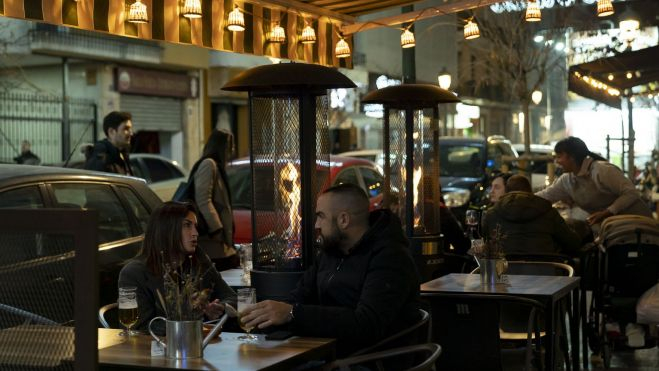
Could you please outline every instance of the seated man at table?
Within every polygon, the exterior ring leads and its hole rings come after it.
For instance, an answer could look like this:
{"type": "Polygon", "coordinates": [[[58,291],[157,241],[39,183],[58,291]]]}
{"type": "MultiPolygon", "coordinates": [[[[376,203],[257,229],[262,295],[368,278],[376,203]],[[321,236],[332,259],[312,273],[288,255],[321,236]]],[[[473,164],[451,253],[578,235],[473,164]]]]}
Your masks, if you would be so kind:
{"type": "Polygon", "coordinates": [[[486,212],[483,225],[483,235],[487,238],[499,224],[505,237],[503,241],[503,246],[505,254],[522,254],[526,255],[541,254],[558,254],[575,255],[581,244],[580,239],[576,233],[570,229],[557,210],[553,209],[550,202],[533,194],[530,183],[527,178],[521,175],[514,175],[506,181],[505,188],[506,192],[493,207],[486,212]]]}
{"type": "Polygon", "coordinates": [[[278,325],[287,325],[295,335],[337,338],[337,356],[342,357],[375,343],[415,322],[419,317],[419,278],[399,218],[386,208],[368,213],[369,201],[362,188],[349,184],[342,184],[327,189],[317,199],[315,228],[320,232],[320,251],[313,266],[306,271],[287,303],[269,300],[262,301],[244,313],[243,320],[249,325],[262,329],[278,325]]]}

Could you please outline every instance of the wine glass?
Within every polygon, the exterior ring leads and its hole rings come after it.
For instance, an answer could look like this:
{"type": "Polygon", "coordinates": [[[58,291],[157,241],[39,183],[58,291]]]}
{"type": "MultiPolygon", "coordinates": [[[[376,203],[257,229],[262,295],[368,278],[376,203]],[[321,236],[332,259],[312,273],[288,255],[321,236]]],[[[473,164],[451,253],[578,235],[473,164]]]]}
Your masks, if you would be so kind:
{"type": "Polygon", "coordinates": [[[477,226],[479,223],[479,214],[477,210],[467,210],[465,216],[465,222],[467,226],[473,227],[477,226]]]}
{"type": "Polygon", "coordinates": [[[242,288],[237,290],[237,302],[238,320],[240,327],[247,333],[238,337],[238,339],[244,340],[250,342],[256,340],[257,336],[250,334],[252,327],[247,327],[242,320],[242,313],[247,309],[256,304],[256,292],[254,288],[242,288]]]}
{"type": "Polygon", "coordinates": [[[139,318],[138,302],[137,301],[136,287],[119,287],[118,304],[118,317],[119,321],[126,329],[119,333],[120,336],[138,335],[140,333],[130,329],[136,323],[139,318]]]}

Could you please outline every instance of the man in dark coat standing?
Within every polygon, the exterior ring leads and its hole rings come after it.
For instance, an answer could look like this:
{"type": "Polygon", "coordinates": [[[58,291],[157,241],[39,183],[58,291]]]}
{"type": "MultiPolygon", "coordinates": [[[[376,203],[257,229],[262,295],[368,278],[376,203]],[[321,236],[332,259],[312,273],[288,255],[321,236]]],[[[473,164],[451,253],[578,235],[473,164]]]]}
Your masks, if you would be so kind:
{"type": "Polygon", "coordinates": [[[287,324],[295,335],[337,338],[337,356],[342,357],[368,346],[398,331],[419,319],[419,278],[399,218],[386,208],[369,213],[369,201],[362,188],[349,184],[342,184],[328,189],[318,197],[316,209],[316,229],[320,231],[321,249],[313,266],[306,271],[287,303],[269,300],[261,301],[245,312],[241,319],[251,325],[262,329],[270,326],[287,324]]]}
{"type": "Polygon", "coordinates": [[[581,244],[581,240],[577,234],[569,228],[565,221],[547,200],[534,195],[528,179],[520,175],[514,175],[505,182],[506,192],[492,208],[488,209],[484,219],[483,230],[486,239],[499,224],[505,237],[503,241],[504,253],[509,254],[522,254],[526,255],[539,254],[558,254],[575,255],[581,244]]]}
{"type": "Polygon", "coordinates": [[[85,169],[127,175],[133,175],[129,160],[130,142],[133,134],[132,127],[132,115],[127,112],[121,112],[113,111],[104,117],[103,128],[106,138],[100,141],[96,142],[92,151],[85,164],[85,169]]]}

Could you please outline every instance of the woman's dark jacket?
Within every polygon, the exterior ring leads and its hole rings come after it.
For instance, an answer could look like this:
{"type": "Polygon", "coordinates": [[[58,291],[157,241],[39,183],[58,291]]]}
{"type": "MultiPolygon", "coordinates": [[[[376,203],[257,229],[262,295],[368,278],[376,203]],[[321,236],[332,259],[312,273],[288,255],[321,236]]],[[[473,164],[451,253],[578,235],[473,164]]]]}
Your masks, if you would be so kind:
{"type": "MultiPolygon", "coordinates": [[[[119,276],[119,287],[128,286],[137,287],[137,297],[139,312],[139,318],[133,328],[140,330],[147,330],[149,322],[153,317],[160,316],[167,317],[158,297],[157,290],[165,297],[164,285],[164,281],[163,277],[154,275],[148,268],[144,260],[136,258],[127,263],[122,269],[119,276]]],[[[204,268],[206,273],[203,277],[203,288],[213,288],[208,301],[218,299],[223,303],[230,303],[235,309],[237,300],[236,294],[226,283],[212,265],[207,255],[197,250],[195,256],[197,259],[197,266],[209,267],[211,268],[204,268]]],[[[154,332],[164,335],[164,321],[156,321],[154,324],[154,332]]]]}
{"type": "Polygon", "coordinates": [[[369,229],[349,254],[320,252],[313,266],[307,270],[292,293],[290,302],[294,304],[292,326],[293,333],[309,336],[337,338],[337,355],[341,357],[372,344],[414,322],[419,317],[419,278],[399,218],[389,210],[371,211],[369,229]]]}
{"type": "Polygon", "coordinates": [[[509,254],[553,254],[560,253],[570,255],[574,255],[581,246],[581,239],[575,232],[570,229],[562,217],[552,206],[550,202],[542,198],[526,192],[508,192],[492,208],[488,209],[484,219],[483,227],[483,235],[487,238],[497,225],[501,225],[501,231],[505,237],[503,241],[504,253],[509,254]]]}

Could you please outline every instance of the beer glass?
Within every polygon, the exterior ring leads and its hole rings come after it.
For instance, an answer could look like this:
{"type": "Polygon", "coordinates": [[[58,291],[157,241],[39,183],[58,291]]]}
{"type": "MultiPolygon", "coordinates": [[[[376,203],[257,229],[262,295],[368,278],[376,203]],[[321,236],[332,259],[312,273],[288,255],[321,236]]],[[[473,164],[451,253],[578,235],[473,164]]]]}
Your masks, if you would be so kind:
{"type": "Polygon", "coordinates": [[[136,287],[120,287],[118,295],[118,317],[119,321],[126,329],[118,334],[121,336],[139,335],[139,332],[131,330],[131,327],[136,323],[139,318],[139,313],[137,300],[136,287]]]}
{"type": "Polygon", "coordinates": [[[257,336],[250,334],[252,327],[247,327],[244,323],[242,319],[242,313],[247,309],[252,306],[256,304],[256,292],[254,288],[242,288],[237,290],[237,307],[239,324],[242,329],[247,333],[237,338],[249,342],[256,340],[257,336]]]}

